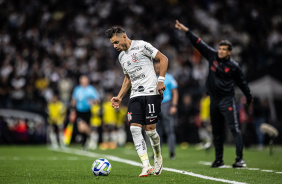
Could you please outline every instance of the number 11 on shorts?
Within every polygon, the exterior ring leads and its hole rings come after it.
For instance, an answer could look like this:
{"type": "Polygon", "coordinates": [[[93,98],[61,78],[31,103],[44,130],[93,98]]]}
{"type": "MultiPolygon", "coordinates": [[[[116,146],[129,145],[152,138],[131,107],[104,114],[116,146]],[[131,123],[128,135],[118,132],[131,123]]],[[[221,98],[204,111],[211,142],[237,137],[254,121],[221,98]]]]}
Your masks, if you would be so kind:
{"type": "Polygon", "coordinates": [[[149,113],[155,113],[155,111],[154,104],[148,104],[149,108],[149,113]]]}

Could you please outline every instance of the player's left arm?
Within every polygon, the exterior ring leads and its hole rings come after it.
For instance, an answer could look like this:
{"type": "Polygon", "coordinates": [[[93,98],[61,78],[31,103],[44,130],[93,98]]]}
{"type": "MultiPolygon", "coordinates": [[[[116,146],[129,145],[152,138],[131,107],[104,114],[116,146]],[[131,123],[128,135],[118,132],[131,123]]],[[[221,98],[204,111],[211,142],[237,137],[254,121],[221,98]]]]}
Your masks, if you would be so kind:
{"type": "Polygon", "coordinates": [[[157,89],[162,96],[163,92],[165,89],[164,81],[166,72],[167,72],[168,62],[168,58],[163,54],[159,51],[158,51],[155,57],[155,61],[156,60],[160,62],[160,72],[158,80],[158,84],[157,89]]]}

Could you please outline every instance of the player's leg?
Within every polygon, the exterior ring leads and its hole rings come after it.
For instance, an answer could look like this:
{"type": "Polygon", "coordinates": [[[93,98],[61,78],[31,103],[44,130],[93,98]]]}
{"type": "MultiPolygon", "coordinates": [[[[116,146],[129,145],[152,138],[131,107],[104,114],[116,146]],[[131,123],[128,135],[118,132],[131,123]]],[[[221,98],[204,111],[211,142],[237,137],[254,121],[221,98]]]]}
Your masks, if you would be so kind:
{"type": "Polygon", "coordinates": [[[223,150],[224,132],[224,118],[220,112],[218,106],[218,101],[212,98],[211,97],[210,111],[212,127],[212,131],[213,135],[215,150],[215,160],[212,165],[211,167],[224,167],[223,156],[223,150]]]}
{"type": "Polygon", "coordinates": [[[110,137],[109,148],[111,149],[115,149],[117,146],[117,133],[115,124],[110,124],[108,125],[109,131],[109,139],[110,137]]]}
{"type": "Polygon", "coordinates": [[[163,137],[164,127],[162,117],[162,112],[159,117],[159,121],[156,125],[156,129],[159,135],[160,139],[160,143],[162,146],[163,142],[163,137]]]}
{"type": "Polygon", "coordinates": [[[90,136],[89,149],[94,150],[97,148],[99,139],[98,127],[96,126],[91,126],[91,132],[90,136]]]}
{"type": "Polygon", "coordinates": [[[64,127],[63,123],[62,123],[58,125],[58,135],[60,146],[63,148],[65,148],[64,137],[64,127]]]}
{"type": "Polygon", "coordinates": [[[51,124],[51,122],[48,127],[49,137],[52,148],[57,149],[58,147],[58,143],[55,131],[55,124],[51,124]]]}
{"type": "Polygon", "coordinates": [[[161,156],[160,139],[159,135],[156,130],[156,124],[149,124],[151,125],[146,125],[145,128],[146,135],[148,136],[153,149],[154,153],[155,156],[159,157],[161,156]]]}
{"type": "Polygon", "coordinates": [[[117,140],[118,146],[124,146],[126,142],[127,137],[125,129],[125,125],[123,124],[124,125],[120,125],[117,129],[117,140]]]}
{"type": "Polygon", "coordinates": [[[100,149],[105,150],[108,148],[109,143],[110,139],[110,135],[108,125],[104,123],[102,126],[102,143],[100,145],[100,149]]]}
{"type": "MultiPolygon", "coordinates": [[[[163,141],[164,128],[162,112],[163,113],[162,111],[159,116],[159,120],[157,124],[156,125],[156,130],[160,138],[160,146],[162,146],[164,139],[163,141]]],[[[148,135],[146,138],[149,139],[149,140],[151,144],[151,140],[148,135]]],[[[152,154],[151,158],[154,158],[154,154],[155,156],[154,152],[153,155],[152,154]]]]}
{"type": "Polygon", "coordinates": [[[155,175],[160,175],[162,171],[163,165],[163,161],[161,153],[160,140],[159,134],[157,133],[156,128],[156,124],[159,120],[158,117],[161,112],[161,105],[162,97],[159,95],[155,95],[153,96],[147,96],[146,99],[146,115],[146,119],[145,123],[146,123],[145,127],[146,133],[150,140],[154,153],[154,165],[155,175]]]}
{"type": "Polygon", "coordinates": [[[206,149],[210,148],[212,144],[212,140],[211,127],[210,123],[208,122],[203,121],[202,123],[202,127],[200,127],[201,131],[201,138],[204,142],[203,148],[206,149]]]}
{"type": "Polygon", "coordinates": [[[78,116],[77,120],[77,124],[78,130],[82,136],[82,146],[84,150],[87,150],[89,145],[89,137],[91,133],[90,120],[91,114],[90,110],[89,112],[79,112],[77,116],[78,116]]]}
{"type": "Polygon", "coordinates": [[[137,97],[130,99],[130,100],[128,108],[128,120],[130,124],[130,129],[135,147],[139,157],[143,165],[142,173],[138,176],[141,177],[145,177],[152,174],[153,173],[153,169],[150,164],[147,152],[147,148],[146,143],[142,134],[142,127],[145,121],[144,118],[142,99],[145,97],[137,97]]]}
{"type": "Polygon", "coordinates": [[[227,97],[222,100],[219,105],[220,105],[220,109],[225,119],[234,138],[235,143],[236,147],[236,161],[233,165],[233,167],[245,167],[246,165],[243,159],[243,140],[241,132],[239,127],[239,123],[237,117],[237,112],[235,102],[235,98],[233,98],[227,97]]]}

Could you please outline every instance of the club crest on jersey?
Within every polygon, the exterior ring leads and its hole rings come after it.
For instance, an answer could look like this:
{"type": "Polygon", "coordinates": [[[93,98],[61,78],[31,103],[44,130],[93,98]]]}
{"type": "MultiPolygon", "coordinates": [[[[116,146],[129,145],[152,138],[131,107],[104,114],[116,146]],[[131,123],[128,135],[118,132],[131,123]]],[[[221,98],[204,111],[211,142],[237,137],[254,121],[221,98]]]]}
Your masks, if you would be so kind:
{"type": "Polygon", "coordinates": [[[134,53],[131,55],[132,59],[133,62],[137,62],[138,61],[138,57],[137,56],[136,57],[137,53],[134,53]]]}
{"type": "Polygon", "coordinates": [[[230,69],[231,68],[225,67],[225,73],[228,73],[230,69]]]}
{"type": "Polygon", "coordinates": [[[132,120],[132,112],[128,112],[127,117],[129,122],[130,121],[132,120]]]}

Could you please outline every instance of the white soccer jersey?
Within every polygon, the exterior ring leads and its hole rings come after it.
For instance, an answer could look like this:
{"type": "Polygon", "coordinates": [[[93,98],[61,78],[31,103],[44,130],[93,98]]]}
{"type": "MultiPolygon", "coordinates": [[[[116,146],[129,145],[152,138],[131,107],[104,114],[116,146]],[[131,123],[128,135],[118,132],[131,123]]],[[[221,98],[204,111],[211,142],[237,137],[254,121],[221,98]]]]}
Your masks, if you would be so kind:
{"type": "Polygon", "coordinates": [[[132,40],[130,48],[126,51],[122,51],[119,55],[119,61],[123,69],[124,74],[128,74],[130,76],[131,84],[131,91],[130,98],[138,96],[142,96],[155,95],[159,94],[157,87],[158,81],[154,70],[153,61],[158,51],[158,50],[149,43],[141,40],[132,40]]]}

